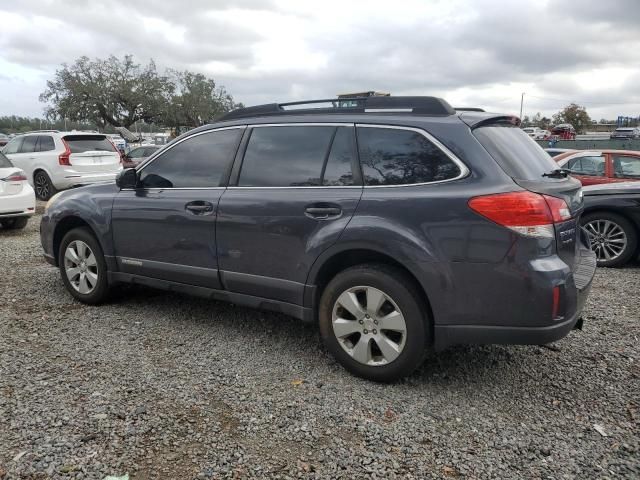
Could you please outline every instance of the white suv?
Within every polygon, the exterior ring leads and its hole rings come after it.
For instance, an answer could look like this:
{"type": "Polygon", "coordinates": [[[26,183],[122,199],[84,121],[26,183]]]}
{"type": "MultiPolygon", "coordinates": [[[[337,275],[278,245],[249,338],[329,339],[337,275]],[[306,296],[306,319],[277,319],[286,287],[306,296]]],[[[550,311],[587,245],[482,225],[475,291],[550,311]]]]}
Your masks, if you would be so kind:
{"type": "Polygon", "coordinates": [[[2,151],[14,165],[24,171],[38,198],[46,201],[58,191],[76,186],[114,180],[118,172],[122,169],[120,153],[106,135],[96,133],[45,131],[38,131],[24,134],[13,138],[2,151]]]}

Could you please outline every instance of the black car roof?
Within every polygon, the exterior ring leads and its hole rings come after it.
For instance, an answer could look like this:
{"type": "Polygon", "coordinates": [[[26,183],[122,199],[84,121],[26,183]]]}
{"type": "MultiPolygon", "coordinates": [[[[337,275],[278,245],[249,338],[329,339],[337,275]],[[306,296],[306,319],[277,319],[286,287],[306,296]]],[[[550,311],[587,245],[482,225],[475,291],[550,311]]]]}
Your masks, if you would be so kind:
{"type": "Polygon", "coordinates": [[[640,181],[638,182],[626,182],[603,184],[591,185],[583,187],[584,195],[590,196],[593,195],[603,195],[626,194],[640,194],[640,181]]]}

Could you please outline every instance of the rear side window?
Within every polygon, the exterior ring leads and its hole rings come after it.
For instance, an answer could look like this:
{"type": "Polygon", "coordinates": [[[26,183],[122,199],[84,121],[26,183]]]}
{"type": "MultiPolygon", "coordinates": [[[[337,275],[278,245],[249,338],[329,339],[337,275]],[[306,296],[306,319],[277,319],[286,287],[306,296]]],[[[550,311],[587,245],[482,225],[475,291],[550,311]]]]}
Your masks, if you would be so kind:
{"type": "Polygon", "coordinates": [[[353,129],[344,127],[338,127],[332,143],[331,149],[324,172],[322,186],[350,186],[355,184],[352,169],[355,147],[353,129]]]}
{"type": "Polygon", "coordinates": [[[627,178],[640,179],[640,158],[638,157],[618,155],[614,155],[613,158],[614,176],[617,178],[627,178]]]}
{"type": "Polygon", "coordinates": [[[221,186],[221,181],[235,154],[242,134],[242,129],[231,129],[211,132],[194,136],[187,139],[169,149],[146,165],[141,171],[140,181],[144,188],[201,188],[221,186]]]}
{"type": "Polygon", "coordinates": [[[411,130],[358,126],[358,147],[365,185],[403,185],[441,181],[455,178],[461,174],[460,167],[439,148],[421,133],[411,130]]]}
{"type": "Polygon", "coordinates": [[[12,163],[10,161],[4,154],[0,153],[0,168],[8,168],[13,167],[12,163]]]}
{"type": "Polygon", "coordinates": [[[555,162],[538,144],[519,128],[512,126],[486,126],[474,129],[473,134],[487,151],[508,175],[515,179],[528,180],[544,180],[543,174],[559,168],[555,162]]]}
{"type": "Polygon", "coordinates": [[[39,136],[39,140],[38,147],[37,151],[42,152],[51,151],[55,150],[55,144],[53,138],[50,136],[46,135],[44,136],[39,136]]]}
{"type": "Polygon", "coordinates": [[[605,158],[602,156],[582,156],[571,159],[563,166],[570,170],[573,174],[595,176],[605,176],[605,158]]]}
{"type": "Polygon", "coordinates": [[[20,149],[20,153],[31,153],[35,151],[38,138],[37,136],[33,135],[29,136],[24,137],[21,148],[20,149]]]}
{"type": "Polygon", "coordinates": [[[112,152],[116,151],[112,143],[103,135],[69,135],[64,137],[64,138],[70,149],[72,154],[88,152],[89,151],[101,151],[112,152]]]}
{"type": "Polygon", "coordinates": [[[330,126],[284,126],[282,127],[254,127],[245,152],[238,184],[242,186],[267,187],[302,186],[320,186],[322,170],[336,127],[330,126]]]}

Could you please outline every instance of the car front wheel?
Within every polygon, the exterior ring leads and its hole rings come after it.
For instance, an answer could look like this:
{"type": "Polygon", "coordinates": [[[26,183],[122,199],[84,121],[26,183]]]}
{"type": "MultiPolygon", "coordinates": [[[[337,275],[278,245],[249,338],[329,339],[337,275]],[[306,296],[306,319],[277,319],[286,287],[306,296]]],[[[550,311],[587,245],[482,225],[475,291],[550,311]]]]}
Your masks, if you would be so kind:
{"type": "Polygon", "coordinates": [[[72,296],[84,303],[97,304],[107,299],[109,291],[106,263],[100,246],[90,230],[86,228],[77,228],[68,232],[62,240],[59,252],[59,266],[63,282],[72,296]]]}
{"type": "Polygon", "coordinates": [[[606,212],[594,212],[584,216],[581,222],[590,239],[592,249],[596,254],[598,266],[607,267],[620,267],[629,261],[637,251],[638,237],[634,226],[625,218],[617,214],[606,212]]]}
{"type": "Polygon", "coordinates": [[[346,269],[331,280],[323,292],[319,308],[320,331],[326,347],[341,364],[353,374],[373,381],[390,382],[410,374],[421,364],[424,358],[429,338],[428,319],[423,301],[411,278],[399,269],[387,265],[367,264],[346,269]]]}

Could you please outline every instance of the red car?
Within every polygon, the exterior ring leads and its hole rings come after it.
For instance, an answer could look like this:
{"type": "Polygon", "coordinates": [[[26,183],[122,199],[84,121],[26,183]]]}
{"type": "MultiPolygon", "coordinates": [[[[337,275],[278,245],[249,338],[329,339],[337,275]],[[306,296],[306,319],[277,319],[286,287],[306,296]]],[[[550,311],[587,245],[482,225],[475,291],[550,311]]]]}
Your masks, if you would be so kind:
{"type": "Polygon", "coordinates": [[[574,127],[570,124],[558,124],[560,125],[553,126],[551,130],[551,136],[556,137],[560,140],[576,140],[576,132],[574,127]]]}
{"type": "Polygon", "coordinates": [[[571,170],[573,176],[581,181],[583,185],[589,185],[630,181],[640,181],[640,151],[618,150],[581,151],[573,150],[555,156],[554,159],[560,167],[571,170]]]}

